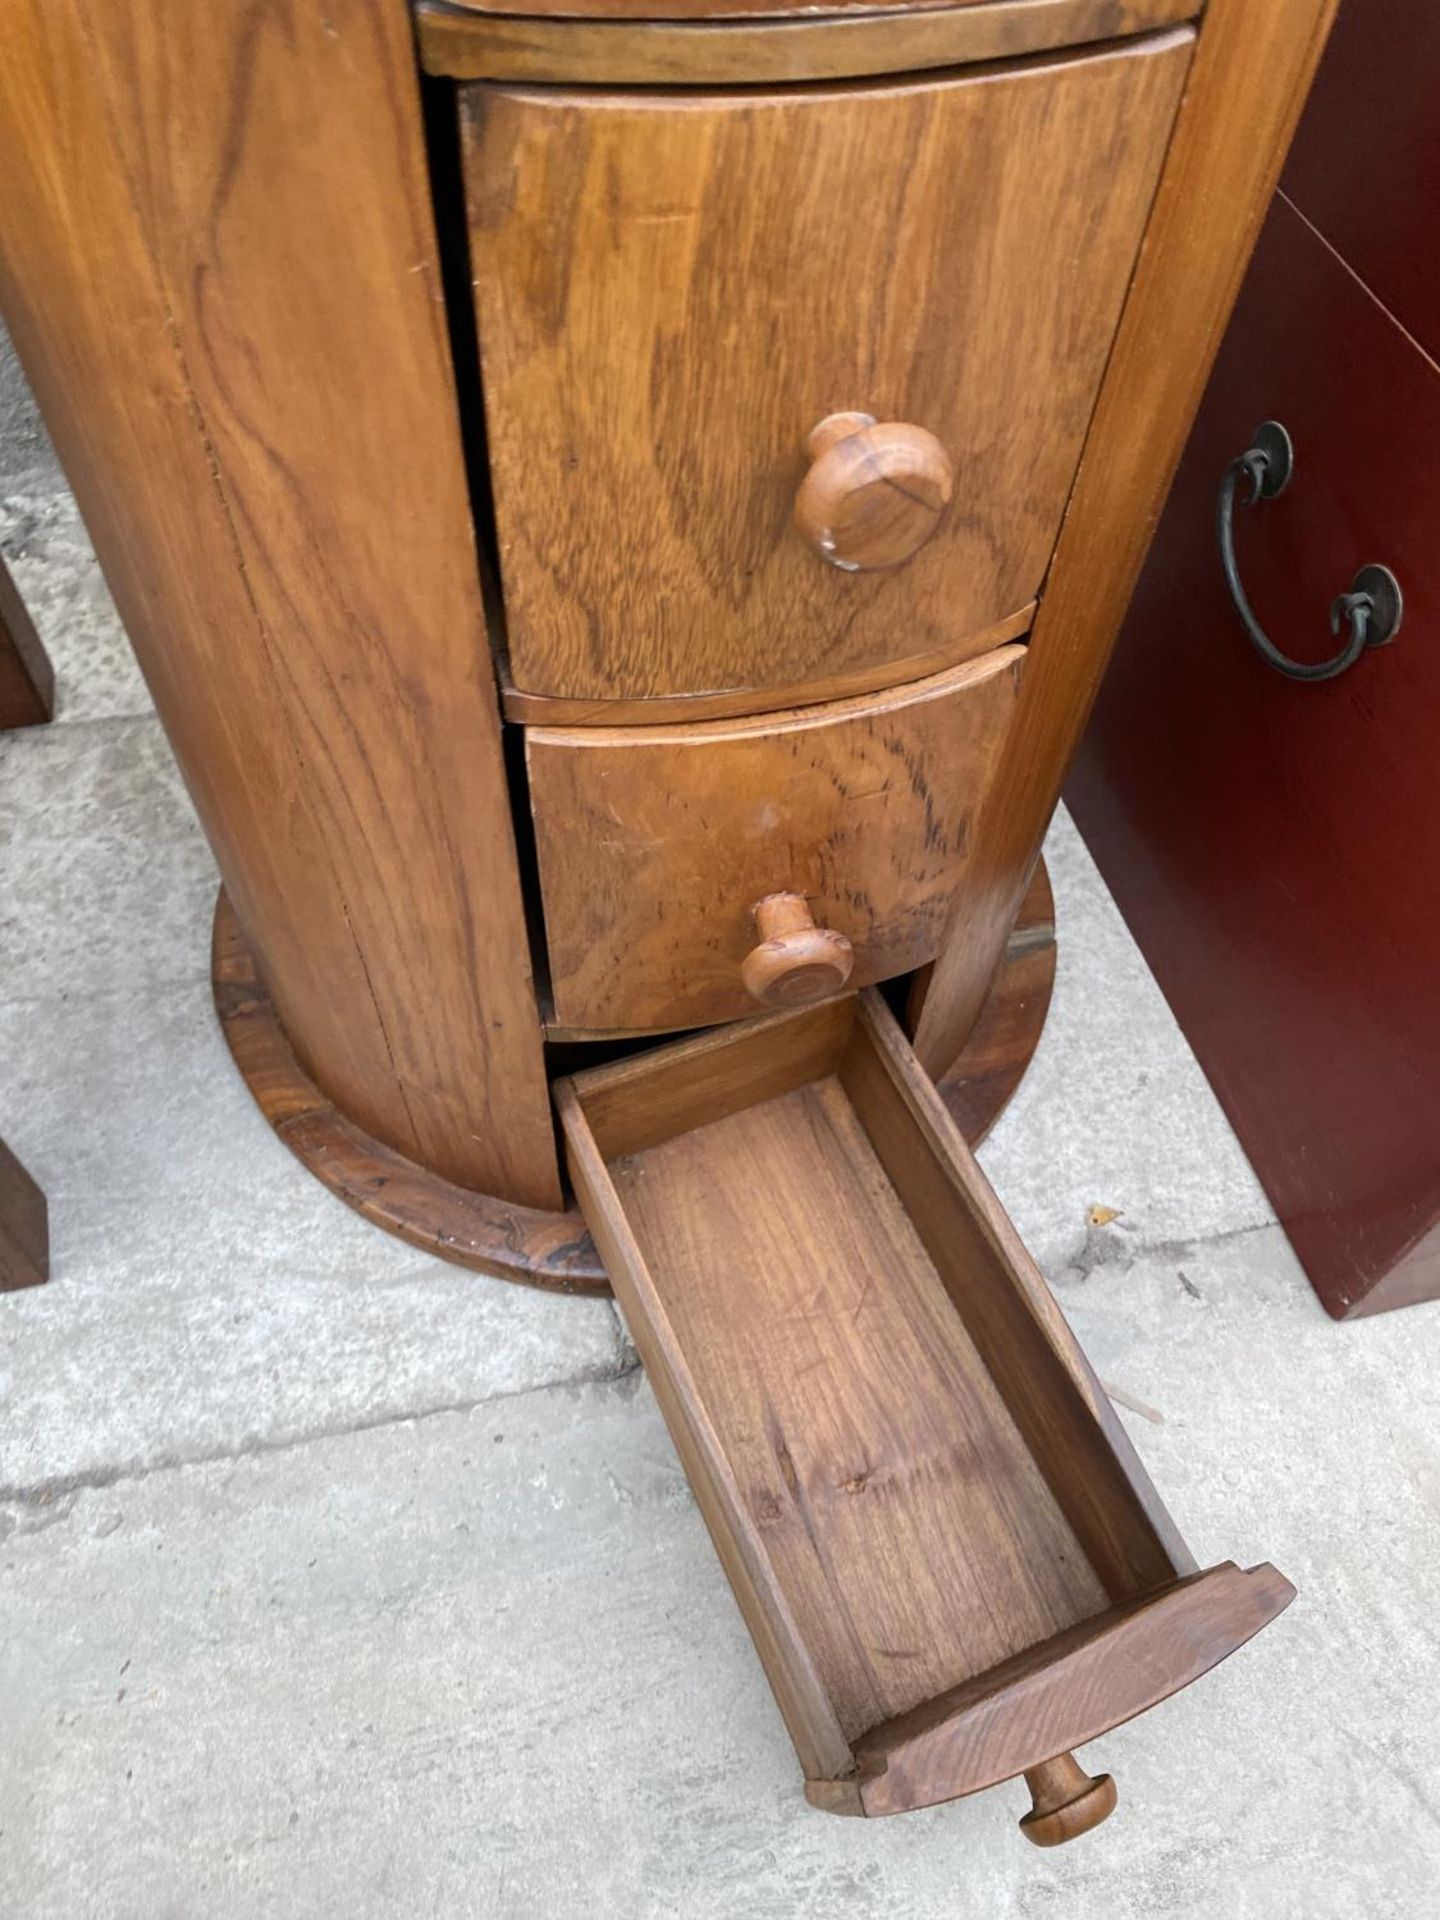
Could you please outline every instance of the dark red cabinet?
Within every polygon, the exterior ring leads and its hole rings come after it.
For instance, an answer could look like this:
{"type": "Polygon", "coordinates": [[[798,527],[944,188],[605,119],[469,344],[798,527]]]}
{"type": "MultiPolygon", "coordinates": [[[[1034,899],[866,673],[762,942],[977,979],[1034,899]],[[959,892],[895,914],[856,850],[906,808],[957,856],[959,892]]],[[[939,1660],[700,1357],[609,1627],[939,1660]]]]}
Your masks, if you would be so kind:
{"type": "Polygon", "coordinates": [[[1277,198],[1067,794],[1079,824],[1330,1312],[1345,1317],[1440,1295],[1440,506],[1440,371],[1415,336],[1440,344],[1440,275],[1434,260],[1440,139],[1432,106],[1440,79],[1440,25],[1426,0],[1350,0],[1286,178],[1307,204],[1277,198]],[[1327,608],[1363,562],[1388,563],[1406,591],[1402,633],[1337,681],[1313,686],[1284,680],[1251,651],[1225,594],[1212,523],[1221,474],[1267,416],[1284,421],[1296,442],[1296,475],[1284,497],[1238,516],[1238,557],[1252,603],[1275,642],[1310,660],[1333,652],[1327,608]],[[1370,153],[1341,105],[1376,34],[1390,85],[1404,90],[1370,153]],[[1415,26],[1401,58],[1395,40],[1405,19],[1415,26]],[[1335,251],[1335,241],[1356,247],[1353,266],[1335,251]],[[1406,327],[1378,296],[1405,308],[1406,327]]]}
{"type": "Polygon", "coordinates": [[[1430,357],[1440,362],[1440,104],[1440,8],[1431,0],[1344,0],[1284,175],[1283,192],[1430,357]]]}

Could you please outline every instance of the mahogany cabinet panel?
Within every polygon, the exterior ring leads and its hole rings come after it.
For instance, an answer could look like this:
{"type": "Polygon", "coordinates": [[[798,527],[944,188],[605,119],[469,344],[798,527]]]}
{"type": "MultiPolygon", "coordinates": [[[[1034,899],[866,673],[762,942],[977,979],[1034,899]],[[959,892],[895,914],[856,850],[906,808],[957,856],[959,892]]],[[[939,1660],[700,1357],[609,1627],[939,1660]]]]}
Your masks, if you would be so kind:
{"type": "Polygon", "coordinates": [[[43,1284],[49,1276],[49,1239],[48,1204],[44,1193],[7,1145],[0,1138],[0,1293],[43,1284]]]}
{"type": "Polygon", "coordinates": [[[1440,10],[1432,0],[1348,0],[1341,10],[1282,182],[1285,192],[1433,359],[1440,360],[1440,115],[1435,95],[1440,69],[1440,10]]]}
{"type": "Polygon", "coordinates": [[[1016,698],[1024,650],[1013,646],[890,693],[746,721],[635,729],[528,730],[527,745],[555,1016],[560,1025],[584,1028],[663,1028],[722,1021],[758,1011],[741,981],[742,962],[758,940],[751,907],[768,894],[804,894],[817,921],[853,943],[855,986],[904,972],[932,959],[952,898],[963,884],[971,814],[992,773],[1016,698]]]}
{"type": "Polygon", "coordinates": [[[1439,594],[1436,572],[1440,373],[1283,198],[1273,209],[1149,563],[1067,792],[1082,829],[1329,1310],[1340,1316],[1440,1291],[1440,895],[1435,882],[1440,820],[1433,723],[1440,706],[1439,594]],[[1222,583],[1212,529],[1220,475],[1265,417],[1280,418],[1294,435],[1297,470],[1286,495],[1239,516],[1237,543],[1245,587],[1270,636],[1291,655],[1318,660],[1334,650],[1326,610],[1362,562],[1384,561],[1401,579],[1408,605],[1399,637],[1332,683],[1302,686],[1278,676],[1248,648],[1222,583]]]}
{"type": "Polygon", "coordinates": [[[614,93],[476,86],[462,90],[471,240],[511,678],[521,692],[595,701],[818,683],[880,666],[903,680],[907,661],[961,660],[1036,595],[1055,541],[1192,53],[1193,32],[1182,28],[1087,54],[979,68],[921,81],[756,92],[614,93]],[[939,439],[955,468],[954,496],[928,541],[905,564],[851,573],[826,563],[791,524],[811,428],[842,410],[918,425],[939,439]]]}

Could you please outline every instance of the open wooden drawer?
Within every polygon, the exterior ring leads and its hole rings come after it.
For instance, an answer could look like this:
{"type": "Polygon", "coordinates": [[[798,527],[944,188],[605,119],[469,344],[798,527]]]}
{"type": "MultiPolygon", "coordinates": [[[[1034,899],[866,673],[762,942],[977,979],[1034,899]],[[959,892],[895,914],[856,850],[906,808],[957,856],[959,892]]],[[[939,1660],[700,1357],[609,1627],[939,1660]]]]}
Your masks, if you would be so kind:
{"type": "Polygon", "coordinates": [[[558,1083],[574,1186],[785,1718],[816,1806],[856,1814],[891,1813],[946,1800],[1026,1772],[1036,1804],[1023,1824],[1030,1838],[1050,1845],[1098,1823],[1115,1804],[1112,1784],[1086,1777],[1068,1751],[1161,1700],[1224,1658],[1285,1607],[1294,1591],[1274,1567],[1196,1569],[1047,1289],[882,1000],[872,992],[690,1039],[558,1083]]]}

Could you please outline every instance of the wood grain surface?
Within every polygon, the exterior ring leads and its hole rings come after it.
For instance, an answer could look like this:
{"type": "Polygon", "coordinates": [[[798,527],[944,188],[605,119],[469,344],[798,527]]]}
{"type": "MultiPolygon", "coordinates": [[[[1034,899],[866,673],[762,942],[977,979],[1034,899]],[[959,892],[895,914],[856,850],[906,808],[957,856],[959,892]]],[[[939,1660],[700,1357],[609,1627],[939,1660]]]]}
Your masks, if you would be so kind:
{"type": "Polygon", "coordinates": [[[46,723],[54,711],[54,669],[6,565],[0,559],[0,731],[46,723]]]}
{"type": "Polygon", "coordinates": [[[526,1203],[559,1204],[560,1191],[480,602],[439,280],[408,9],[403,0],[262,0],[207,8],[183,0],[14,0],[0,19],[0,107],[9,138],[0,273],[5,312],[222,871],[296,1050],[335,1105],[369,1134],[457,1183],[526,1203]]]}
{"type": "Polygon", "coordinates": [[[1016,1421],[1026,1448],[1062,1509],[1108,1599],[1118,1600],[1192,1572],[1195,1564],[1081,1349],[1069,1333],[1049,1288],[891,1015],[870,995],[861,1004],[856,1042],[839,1063],[839,1079],[965,1330],[1016,1421]]]}
{"type": "MultiPolygon", "coordinates": [[[[608,1293],[609,1280],[580,1213],[573,1205],[561,1211],[535,1210],[456,1186],[378,1142],[337,1111],[296,1059],[223,888],[216,906],[212,952],[212,987],[224,1037],[247,1088],[280,1139],[332,1194],[380,1228],[440,1258],[485,1274],[560,1292],[608,1293]]],[[[974,1145],[994,1122],[1020,1082],[1043,1027],[1044,1005],[1033,1005],[1029,1023],[1016,1023],[1004,1016],[1016,993],[1007,965],[997,977],[993,994],[1013,1052],[1001,1071],[988,1050],[978,1058],[975,1086],[967,1087],[964,1056],[954,1074],[967,1139],[974,1145]]],[[[725,1111],[728,1094],[743,1103],[757,1097],[761,1072],[778,1068],[785,1085],[791,1070],[768,1030],[755,1043],[766,1064],[736,1044],[740,1030],[729,1026],[723,1064],[704,1059],[697,1072],[715,1113],[725,1111]]],[[[703,1088],[693,1081],[680,1092],[668,1077],[665,1098],[631,1098],[618,1081],[611,1096],[636,1126],[644,1115],[662,1138],[671,1126],[669,1102],[682,1099],[688,1113],[703,1088]]],[[[573,1065],[577,1054],[593,1061],[615,1036],[589,1036],[602,1044],[559,1049],[573,1065]]],[[[837,1033],[848,1028],[854,1002],[832,1002],[837,1033]]],[[[640,1055],[635,1061],[643,1089],[656,1092],[640,1055]]],[[[957,1094],[947,1085],[946,1097],[954,1107],[957,1094]]],[[[827,1061],[836,1042],[825,1041],[827,1061]]]]}
{"type": "Polygon", "coordinates": [[[1120,325],[1032,636],[1025,692],[998,776],[977,822],[975,865],[915,1020],[915,1049],[930,1072],[943,1074],[975,1023],[1093,701],[1234,302],[1335,10],[1336,0],[1211,0],[1135,278],[1120,325]]]}
{"type": "Polygon", "coordinates": [[[764,93],[608,93],[474,86],[462,94],[471,237],[512,684],[522,691],[589,700],[761,689],[887,665],[898,680],[915,659],[960,647],[1034,599],[1054,543],[1189,61],[1193,34],[1180,29],[1100,52],[914,82],[764,93]],[[823,563],[790,524],[812,427],[845,409],[913,423],[940,437],[957,466],[956,498],[923,551],[891,573],[849,575],[823,563]]]}
{"type": "Polygon", "coordinates": [[[1245,1571],[1228,1562],[1081,1625],[864,1736],[856,1745],[857,1776],[839,1787],[852,1804],[836,1807],[837,1783],[823,1782],[818,1797],[833,1810],[878,1815],[907,1811],[982,1789],[1018,1774],[1037,1757],[1081,1745],[1162,1701],[1220,1663],[1282,1612],[1294,1597],[1293,1586],[1268,1563],[1245,1571]]]}
{"type": "Polygon", "coordinates": [[[1342,6],[1281,182],[1286,195],[1436,364],[1440,366],[1440,251],[1433,243],[1436,210],[1440,205],[1440,116],[1434,109],[1434,90],[1440,70],[1440,11],[1431,0],[1357,0],[1342,6]],[[1365,126],[1364,140],[1346,139],[1345,127],[1365,126]]]}
{"type": "Polygon", "coordinates": [[[882,1812],[950,1797],[1061,1755],[1068,1725],[1091,1734],[1175,1690],[1249,1636],[1291,1596],[1271,1568],[1247,1579],[1226,1568],[1192,1583],[1194,1564],[1121,1434],[1051,1299],[882,1000],[872,993],[704,1034],[556,1085],[574,1185],[819,1803],[839,1811],[882,1812]]]}
{"type": "Polygon", "coordinates": [[[572,1186],[611,1276],[630,1333],[806,1774],[824,1778],[843,1776],[852,1766],[851,1749],[807,1646],[806,1629],[771,1571],[764,1534],[729,1463],[611,1176],[607,1159],[643,1143],[659,1144],[674,1130],[717,1113],[716,1078],[724,1090],[718,1111],[737,1111],[747,1104],[747,1076],[754,1067],[754,1086],[782,1095],[830,1065],[853,1020],[854,998],[802,1014],[776,1016],[676,1045],[633,1062],[558,1081],[554,1088],[572,1186]],[[726,1067],[723,1049],[727,1040],[742,1048],[746,1061],[726,1067]],[[614,1091],[592,1128],[591,1096],[603,1098],[608,1086],[614,1091]],[[657,1083],[653,1068],[656,1060],[684,1070],[657,1083]],[[759,1047],[751,1038],[763,1026],[759,1047]]]}
{"type": "MultiPolygon", "coordinates": [[[[831,1077],[854,1030],[856,1001],[850,997],[804,1014],[772,1016],[558,1084],[557,1095],[576,1190],[612,1274],[627,1319],[808,1775],[834,1778],[851,1770],[851,1738],[886,1687],[908,1692],[907,1664],[966,1658],[935,1622],[909,1621],[906,1640],[887,1637],[905,1603],[901,1565],[866,1556],[837,1571],[822,1540],[806,1543],[814,1509],[825,1528],[877,1529],[877,1548],[905,1539],[910,1501],[920,1519],[934,1511],[935,1490],[906,1471],[901,1414],[889,1435],[877,1433],[868,1476],[863,1443],[878,1412],[873,1381],[856,1380],[856,1394],[824,1392],[835,1365],[862,1345],[838,1309],[874,1292],[874,1309],[901,1340],[900,1377],[954,1364],[932,1286],[927,1300],[896,1307],[854,1260],[888,1216],[868,1214],[869,1188],[837,1196],[843,1218],[861,1233],[861,1249],[838,1246],[840,1288],[833,1306],[823,1264],[812,1274],[809,1298],[795,1301],[810,1264],[776,1274],[782,1310],[774,1313],[719,1242],[740,1195],[725,1183],[753,1176],[746,1131],[774,1108],[828,1086],[831,1109],[843,1108],[831,1077]],[[787,1435],[774,1408],[761,1407],[753,1434],[745,1424],[744,1399],[766,1389],[766,1339],[805,1347],[813,1412],[830,1403],[847,1451],[827,1463],[800,1425],[787,1435]],[[653,1209],[657,1244],[629,1208],[649,1206],[642,1191],[652,1155],[683,1153],[697,1126],[723,1156],[692,1165],[697,1186],[653,1209]],[[901,1590],[889,1598],[875,1589],[882,1574],[901,1590]],[[722,1311],[735,1287],[746,1313],[722,1311]],[[867,1625],[886,1633],[875,1648],[866,1643],[867,1625]]],[[[807,1116],[779,1137],[780,1167],[764,1164],[757,1205],[778,1242],[745,1239],[745,1249],[767,1267],[811,1221],[810,1195],[794,1191],[786,1171],[810,1179],[814,1154],[841,1148],[807,1116]]],[[[1034,1490],[1000,1408],[987,1398],[963,1431],[972,1445],[994,1438],[1025,1492],[1034,1490]]],[[[1013,1560],[1004,1585],[1037,1618],[1068,1606],[1065,1570],[1052,1567],[1035,1598],[1013,1560]]],[[[969,1447],[935,1459],[940,1504],[959,1498],[969,1447]]],[[[986,1641],[1005,1637],[1006,1627],[989,1619],[973,1565],[960,1576],[986,1641]]],[[[1016,1481],[1005,1476],[993,1496],[975,1476],[982,1528],[1013,1497],[1016,1481]]],[[[1064,1528],[1040,1489],[1037,1529],[1064,1528]]],[[[878,1186],[848,1121],[844,1135],[861,1152],[861,1177],[878,1186]]],[[[869,1362],[883,1374],[887,1349],[882,1339],[869,1362]]],[[[833,1185],[822,1164],[817,1207],[833,1185]]]]}
{"type": "MultiPolygon", "coordinates": [[[[972,1147],[982,1141],[1020,1085],[1047,1020],[1057,961],[1055,907],[1047,868],[1042,857],[1006,947],[983,1012],[955,1066],[936,1086],[949,1112],[972,1147]]],[[[588,1063],[572,1053],[575,1045],[637,1046],[642,1038],[635,1031],[566,1027],[547,1020],[545,1041],[556,1072],[575,1072],[588,1063]]],[[[648,1029],[653,1037],[674,1036],[676,1028],[648,1029]]]]}
{"type": "MultiPolygon", "coordinates": [[[[750,716],[802,705],[842,700],[881,690],[895,684],[895,667],[883,664],[831,675],[807,683],[718,694],[683,694],[641,699],[571,700],[522,693],[502,681],[502,707],[506,718],[525,725],[549,727],[665,725],[750,716]]],[[[1037,604],[1033,602],[983,631],[966,634],[958,644],[905,662],[905,678],[913,680],[930,677],[1027,635],[1037,604]]]]}
{"type": "Polygon", "coordinates": [[[422,0],[416,9],[417,38],[425,70],[451,78],[598,85],[660,85],[773,84],[900,73],[1000,59],[1107,40],[1187,21],[1202,12],[1203,0],[993,0],[841,16],[837,8],[815,17],[757,17],[719,22],[691,17],[669,21],[500,16],[434,0],[422,0]]]}
{"type": "Polygon", "coordinates": [[[921,965],[932,957],[953,898],[965,885],[971,819],[995,764],[1018,690],[1025,650],[1013,647],[892,693],[775,716],[686,728],[530,730],[527,746],[555,1017],[563,1025],[618,1028],[699,1025],[754,1012],[740,970],[756,939],[751,908],[768,893],[803,893],[817,922],[851,941],[857,987],[921,965]]]}
{"type": "Polygon", "coordinates": [[[764,1537],[771,1568],[804,1629],[822,1683],[848,1739],[1105,1607],[1106,1594],[949,1299],[840,1082],[831,1075],[613,1164],[611,1174],[718,1437],[764,1537]]]}

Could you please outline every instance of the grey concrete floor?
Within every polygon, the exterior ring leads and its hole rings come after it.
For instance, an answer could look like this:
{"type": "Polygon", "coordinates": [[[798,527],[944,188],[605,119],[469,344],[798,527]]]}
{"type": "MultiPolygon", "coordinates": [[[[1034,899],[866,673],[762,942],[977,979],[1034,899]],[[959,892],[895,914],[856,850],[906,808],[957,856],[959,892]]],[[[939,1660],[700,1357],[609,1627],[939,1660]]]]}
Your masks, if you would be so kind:
{"type": "Polygon", "coordinates": [[[1156,1920],[1160,1916],[1416,1916],[1440,1912],[1440,1749],[1434,1737],[1440,1609],[1440,1318],[1432,1307],[1340,1329],[1321,1313],[1207,1087],[1073,830],[1061,818],[1050,839],[1063,949],[1055,1010],[1032,1071],[983,1158],[1103,1377],[1130,1404],[1134,1438],[1201,1561],[1275,1559],[1302,1591],[1282,1621],[1196,1688],[1087,1750],[1120,1783],[1121,1811],[1094,1836],[1050,1856],[1028,1849],[1013,1826],[1027,1799],[1017,1785],[895,1822],[844,1822],[810,1811],[779,1719],[630,1346],[609,1304],[552,1298],[449,1269],[383,1236],[334,1202],[274,1141],[233,1071],[210,1012],[205,964],[215,873],[69,502],[42,452],[5,502],[4,545],[61,671],[58,724],[0,742],[0,1128],[50,1192],[54,1245],[52,1284],[0,1303],[0,1915],[193,1916],[985,1916],[987,1920],[1156,1920]],[[1119,1211],[1104,1231],[1086,1224],[1095,1203],[1119,1211]]]}

